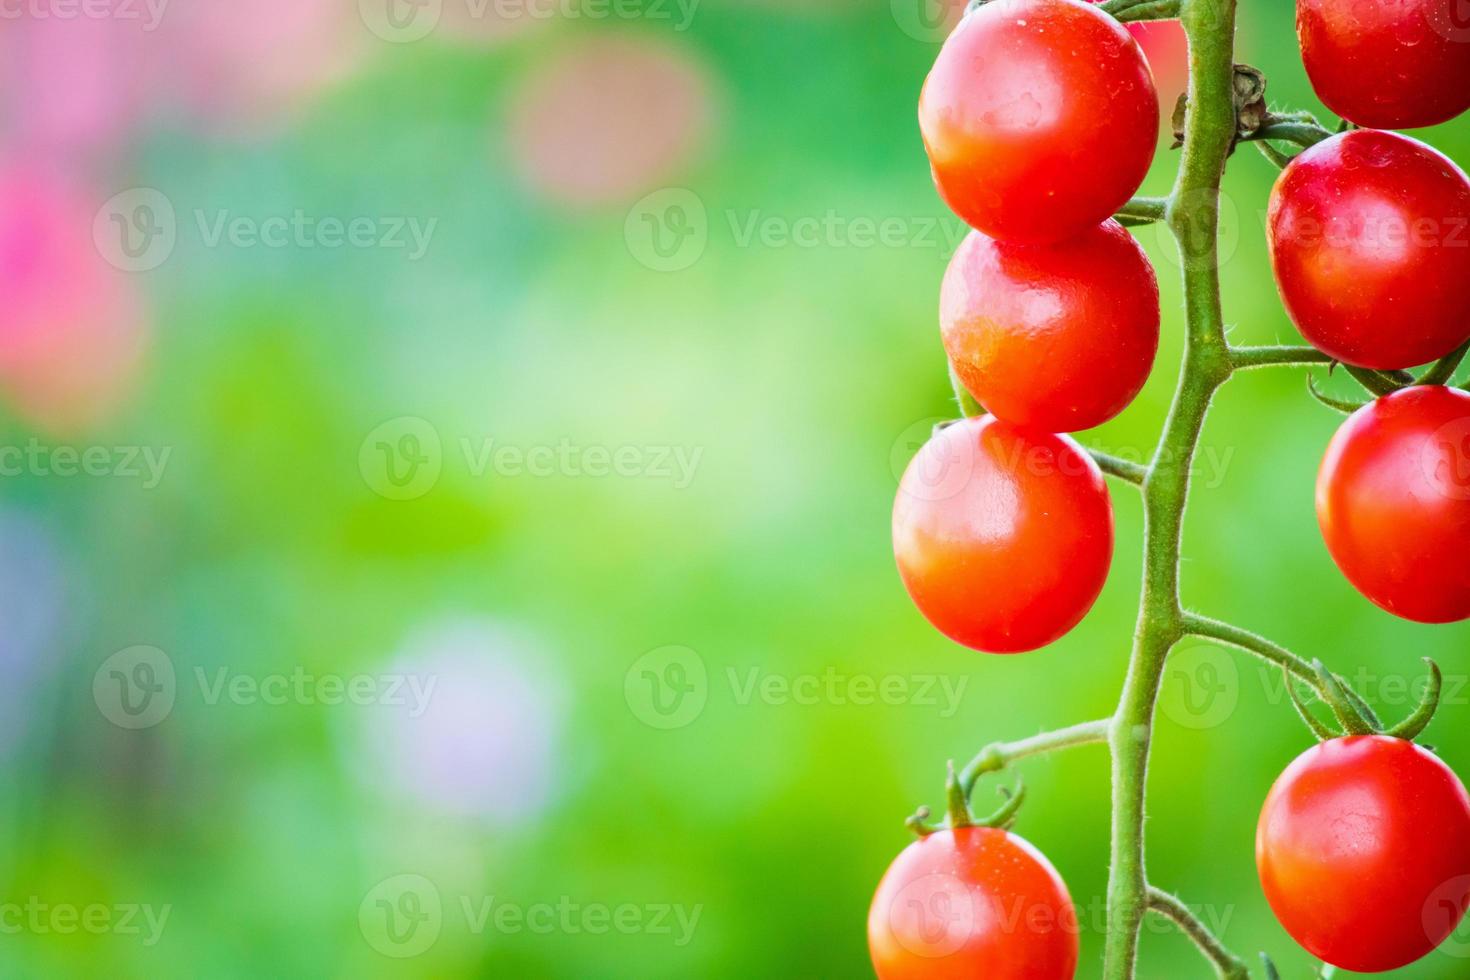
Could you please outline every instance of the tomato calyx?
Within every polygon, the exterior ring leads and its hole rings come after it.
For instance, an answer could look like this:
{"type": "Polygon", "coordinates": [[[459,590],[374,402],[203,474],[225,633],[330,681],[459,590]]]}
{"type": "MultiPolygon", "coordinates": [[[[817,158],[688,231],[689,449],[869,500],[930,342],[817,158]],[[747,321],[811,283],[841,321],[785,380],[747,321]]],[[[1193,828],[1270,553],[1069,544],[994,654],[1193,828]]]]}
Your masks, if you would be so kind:
{"type": "MultiPolygon", "coordinates": [[[[1429,365],[1417,376],[1405,371],[1380,371],[1357,367],[1334,360],[1327,365],[1329,377],[1340,366],[1361,386],[1376,398],[1385,396],[1408,387],[1423,386],[1448,386],[1470,350],[1470,341],[1466,341],[1457,348],[1429,365]]],[[[1315,377],[1308,371],[1306,378],[1308,390],[1312,397],[1325,406],[1348,416],[1372,402],[1350,400],[1329,395],[1320,388],[1315,377]]]]}
{"type": "Polygon", "coordinates": [[[1362,697],[1339,675],[1334,674],[1319,660],[1313,661],[1315,690],[1330,710],[1341,731],[1336,730],[1315,715],[1301,697],[1295,677],[1283,667],[1287,694],[1300,718],[1320,743],[1351,735],[1382,735],[1412,742],[1420,736],[1433,719],[1439,706],[1443,680],[1442,673],[1435,660],[1425,657],[1429,672],[1423,696],[1413,712],[1396,726],[1386,726],[1362,697]]]}
{"type": "Polygon", "coordinates": [[[1003,786],[996,788],[1003,801],[998,809],[985,818],[977,818],[970,809],[968,794],[956,772],[952,759],[948,764],[946,784],[946,821],[942,824],[929,823],[931,812],[928,806],[921,806],[904,824],[921,839],[939,831],[973,827],[1010,830],[1027,795],[1024,782],[1018,778],[1014,792],[1003,786]]]}

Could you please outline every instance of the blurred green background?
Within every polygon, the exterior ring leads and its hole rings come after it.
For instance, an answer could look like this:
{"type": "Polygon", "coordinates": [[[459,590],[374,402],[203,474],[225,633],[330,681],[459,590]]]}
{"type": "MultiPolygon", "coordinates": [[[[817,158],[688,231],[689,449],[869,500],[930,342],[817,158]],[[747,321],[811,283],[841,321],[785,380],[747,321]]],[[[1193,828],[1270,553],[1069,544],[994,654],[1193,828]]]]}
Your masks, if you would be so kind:
{"type": "MultiPolygon", "coordinates": [[[[42,0],[0,21],[0,771],[0,972],[7,976],[864,977],[866,906],[918,803],[938,803],[946,759],[966,760],[984,744],[1106,715],[1119,693],[1138,595],[1140,516],[1136,495],[1114,486],[1119,546],[1107,590],[1084,624],[1051,649],[1009,659],[962,650],[925,625],[892,566],[888,518],[898,474],[935,420],[953,414],[936,323],[937,284],[963,230],[935,197],[915,125],[916,95],[953,13],[929,0],[664,0],[112,2],[70,18],[65,0],[42,0]]],[[[1307,397],[1301,370],[1275,369],[1232,380],[1209,419],[1186,530],[1185,601],[1330,662],[1394,717],[1410,711],[1422,656],[1436,656],[1451,679],[1430,740],[1459,772],[1470,773],[1466,629],[1399,622],[1358,597],[1331,565],[1313,519],[1312,480],[1337,417],[1307,397]]],[[[1289,980],[1312,970],[1266,909],[1253,868],[1254,819],[1274,775],[1309,743],[1272,672],[1200,644],[1175,657],[1161,708],[1148,824],[1150,876],[1199,909],[1237,952],[1271,951],[1289,980]]],[[[1106,751],[1089,747],[1020,767],[1031,793],[1017,830],[1051,856],[1081,909],[1085,977],[1099,972],[1108,826],[1106,751]]],[[[1261,229],[1274,167],[1243,147],[1226,176],[1224,293],[1236,343],[1296,342],[1271,285],[1261,229]]],[[[1177,259],[1161,231],[1140,230],[1163,284],[1166,330],[1155,376],[1132,408],[1083,442],[1139,458],[1157,437],[1181,350],[1177,259]]],[[[1273,105],[1317,108],[1296,51],[1289,3],[1244,2],[1238,51],[1268,74],[1273,105]]],[[[1141,980],[1207,975],[1194,949],[1160,922],[1147,927],[1141,980]]],[[[1470,974],[1470,926],[1403,977],[1470,974]]],[[[1183,84],[1168,28],[1146,38],[1167,103],[1183,84]]],[[[1463,164],[1470,159],[1470,120],[1423,135],[1463,164]]],[[[1165,193],[1178,157],[1162,148],[1144,193],[1165,193]]]]}

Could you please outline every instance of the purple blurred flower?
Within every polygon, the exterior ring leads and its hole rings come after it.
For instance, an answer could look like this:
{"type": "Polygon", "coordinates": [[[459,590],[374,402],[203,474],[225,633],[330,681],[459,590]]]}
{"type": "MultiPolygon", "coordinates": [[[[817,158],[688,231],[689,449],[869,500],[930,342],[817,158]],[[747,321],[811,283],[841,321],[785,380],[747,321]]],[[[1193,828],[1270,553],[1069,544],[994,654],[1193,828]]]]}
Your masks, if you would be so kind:
{"type": "Polygon", "coordinates": [[[563,688],[549,674],[542,649],[532,638],[488,619],[459,619],[430,624],[412,634],[383,674],[407,679],[402,688],[407,703],[372,707],[363,738],[364,767],[381,790],[431,810],[455,815],[488,817],[506,825],[530,818],[546,804],[553,791],[562,718],[563,688]],[[427,694],[420,700],[413,696],[415,688],[427,694]]]}

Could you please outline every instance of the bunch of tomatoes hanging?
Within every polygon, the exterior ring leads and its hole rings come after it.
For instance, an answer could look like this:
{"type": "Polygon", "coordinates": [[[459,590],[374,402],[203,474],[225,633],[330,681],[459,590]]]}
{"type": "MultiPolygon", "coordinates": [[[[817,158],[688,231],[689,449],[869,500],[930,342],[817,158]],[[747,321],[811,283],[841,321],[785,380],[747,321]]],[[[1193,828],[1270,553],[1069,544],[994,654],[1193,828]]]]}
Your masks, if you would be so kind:
{"type": "MultiPolygon", "coordinates": [[[[1114,547],[1113,517],[1103,471],[1069,435],[1112,419],[1134,399],[1153,368],[1161,325],[1158,283],[1145,253],[1115,215],[1132,199],[1152,163],[1158,138],[1159,102],[1149,64],[1124,24],[1081,0],[993,0],[973,5],[943,47],[921,93],[918,121],[942,200],[973,229],[950,261],[940,292],[940,328],[953,379],[984,411],[938,428],[902,477],[893,515],[893,542],[901,578],[922,615],[947,636],[980,652],[1019,653],[1048,645],[1075,627],[1105,585],[1114,547]]],[[[1269,252],[1284,307],[1306,340],[1381,396],[1355,409],[1327,448],[1317,487],[1317,513],[1328,550],[1351,584],[1385,611],[1422,623],[1470,619],[1470,394],[1446,384],[1470,340],[1470,181],[1454,162],[1424,143],[1388,130],[1443,123],[1470,109],[1470,25],[1455,21],[1455,0],[1298,0],[1298,31],[1308,75],[1323,102],[1345,120],[1341,131],[1305,148],[1287,164],[1270,197],[1269,252]]],[[[1267,900],[1286,930],[1312,955],[1346,970],[1382,973],[1415,962],[1452,935],[1470,904],[1470,795],[1448,766],[1412,740],[1423,724],[1322,739],[1284,772],[1266,799],[1258,828],[1257,865],[1267,900]]],[[[867,925],[872,960],[882,980],[1069,980],[1078,971],[1077,915],[1062,877],[1040,852],[1009,830],[1018,799],[987,821],[972,817],[952,778],[949,826],[928,829],[895,860],[878,888],[867,925]]]]}

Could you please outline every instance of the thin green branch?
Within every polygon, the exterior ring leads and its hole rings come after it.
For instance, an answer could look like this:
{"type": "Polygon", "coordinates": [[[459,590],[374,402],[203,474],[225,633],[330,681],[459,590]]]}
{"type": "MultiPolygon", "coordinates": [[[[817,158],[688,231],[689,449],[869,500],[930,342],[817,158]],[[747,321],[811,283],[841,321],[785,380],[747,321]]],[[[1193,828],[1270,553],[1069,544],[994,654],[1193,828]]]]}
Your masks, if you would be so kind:
{"type": "Polygon", "coordinates": [[[1147,222],[1154,222],[1162,220],[1166,217],[1169,204],[1168,198],[1150,197],[1135,197],[1117,211],[1116,216],[1120,218],[1127,218],[1147,222]]]}
{"type": "Polygon", "coordinates": [[[1088,452],[1097,463],[1103,472],[1141,487],[1150,472],[1147,466],[1115,456],[1099,450],[1088,448],[1088,452]]]}
{"type": "Polygon", "coordinates": [[[958,780],[967,798],[972,795],[976,783],[982,775],[1000,771],[1020,759],[1064,749],[1090,744],[1099,744],[1107,741],[1112,719],[1108,718],[1079,724],[1009,743],[993,743],[983,748],[961,772],[958,780]]]}
{"type": "Polygon", "coordinates": [[[1148,891],[1148,909],[1171,920],[1193,941],[1200,951],[1213,965],[1220,980],[1248,980],[1249,972],[1244,962],[1229,951],[1205,924],[1179,898],[1150,885],[1148,891]]]}
{"type": "Polygon", "coordinates": [[[1230,624],[1189,612],[1184,612],[1182,625],[1186,633],[1197,637],[1216,640],[1254,655],[1268,662],[1282,667],[1307,684],[1320,696],[1322,695],[1316,672],[1312,664],[1283,647],[1257,634],[1230,624]]]}
{"type": "Polygon", "coordinates": [[[1229,350],[1233,367],[1239,370],[1273,366],[1300,366],[1316,364],[1331,363],[1332,357],[1310,346],[1274,345],[1275,346],[1233,347],[1229,350]]]}
{"type": "Polygon", "coordinates": [[[1416,380],[1416,384],[1423,385],[1445,385],[1451,380],[1470,349],[1470,340],[1428,367],[1416,380]]]}
{"type": "Polygon", "coordinates": [[[1390,394],[1413,382],[1412,376],[1405,376],[1387,372],[1382,372],[1350,365],[1344,365],[1345,370],[1366,389],[1377,396],[1390,394]]]}
{"type": "Polygon", "coordinates": [[[1249,135],[1242,137],[1242,141],[1261,141],[1272,140],[1293,143],[1306,148],[1313,146],[1332,136],[1332,132],[1314,123],[1290,118],[1276,117],[1249,135]]]}

